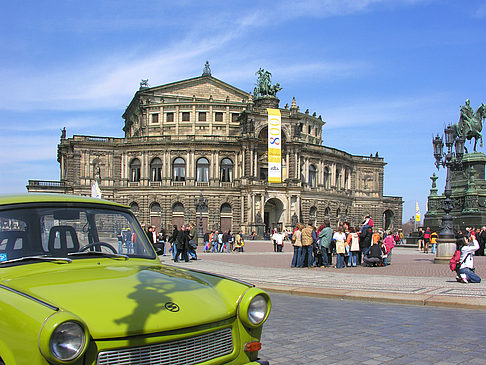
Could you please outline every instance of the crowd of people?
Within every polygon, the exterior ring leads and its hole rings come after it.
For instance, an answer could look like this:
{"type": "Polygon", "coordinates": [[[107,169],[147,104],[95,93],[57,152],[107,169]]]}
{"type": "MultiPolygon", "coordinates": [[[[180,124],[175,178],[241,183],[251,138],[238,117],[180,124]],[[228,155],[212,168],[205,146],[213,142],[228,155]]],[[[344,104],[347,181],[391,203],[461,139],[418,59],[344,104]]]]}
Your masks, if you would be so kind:
{"type": "MultiPolygon", "coordinates": [[[[333,230],[328,219],[324,220],[323,224],[316,228],[311,220],[305,227],[301,222],[297,224],[290,237],[294,252],[290,267],[320,267],[325,268],[333,265],[333,257],[336,256],[334,268],[355,267],[359,265],[370,266],[382,266],[391,265],[392,251],[396,244],[401,244],[403,238],[398,231],[395,235],[391,232],[373,231],[374,222],[370,216],[366,216],[360,227],[353,227],[347,222],[340,224],[333,230]]],[[[278,246],[280,241],[272,237],[278,246]]]]}

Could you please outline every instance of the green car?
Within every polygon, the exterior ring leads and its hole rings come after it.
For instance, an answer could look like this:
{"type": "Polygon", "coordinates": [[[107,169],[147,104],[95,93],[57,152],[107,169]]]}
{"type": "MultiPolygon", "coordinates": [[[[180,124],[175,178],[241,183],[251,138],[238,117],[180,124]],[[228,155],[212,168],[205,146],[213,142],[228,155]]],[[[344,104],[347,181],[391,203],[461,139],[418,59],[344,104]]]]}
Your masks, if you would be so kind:
{"type": "Polygon", "coordinates": [[[215,364],[259,364],[268,363],[258,359],[262,326],[270,312],[271,302],[267,293],[249,284],[213,274],[163,265],[159,260],[140,225],[128,207],[104,200],[74,196],[47,194],[0,197],[0,363],[7,364],[215,364]]]}

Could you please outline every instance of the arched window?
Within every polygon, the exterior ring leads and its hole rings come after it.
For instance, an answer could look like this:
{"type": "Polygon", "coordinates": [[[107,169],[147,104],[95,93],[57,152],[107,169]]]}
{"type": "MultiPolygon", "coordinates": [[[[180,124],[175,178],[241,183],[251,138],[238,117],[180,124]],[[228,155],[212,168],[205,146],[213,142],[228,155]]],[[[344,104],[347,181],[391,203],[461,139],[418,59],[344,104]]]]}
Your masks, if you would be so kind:
{"type": "Polygon", "coordinates": [[[129,204],[130,208],[133,211],[131,212],[138,213],[139,211],[139,205],[135,202],[133,202],[129,204]]]}
{"type": "Polygon", "coordinates": [[[137,157],[130,162],[130,181],[133,182],[139,182],[141,174],[140,176],[141,165],[140,161],[137,157]]]}
{"type": "Polygon", "coordinates": [[[228,158],[224,158],[221,162],[220,175],[221,182],[232,182],[233,180],[233,164],[232,160],[228,158]]]}
{"type": "Polygon", "coordinates": [[[329,189],[330,187],[330,171],[328,167],[325,167],[324,170],[324,187],[325,189],[329,189]]]}
{"type": "Polygon", "coordinates": [[[185,161],[183,158],[177,157],[173,162],[173,181],[185,181],[186,174],[185,173],[185,161]]]}
{"type": "Polygon", "coordinates": [[[153,158],[150,164],[151,174],[151,181],[161,181],[162,179],[161,173],[162,171],[162,161],[159,159],[161,158],[153,158]]]}
{"type": "Polygon", "coordinates": [[[316,187],[316,168],[314,165],[310,165],[309,168],[309,186],[313,188],[314,187],[316,187]]]}
{"type": "Polygon", "coordinates": [[[309,215],[310,220],[312,220],[315,224],[317,213],[317,208],[314,206],[310,208],[309,215]]]}
{"type": "Polygon", "coordinates": [[[203,157],[197,160],[196,165],[196,181],[199,182],[208,182],[209,180],[209,160],[203,157]]]}
{"type": "Polygon", "coordinates": [[[184,213],[184,207],[182,203],[178,202],[174,204],[172,208],[173,213],[184,213]]]}
{"type": "Polygon", "coordinates": [[[222,205],[220,209],[220,213],[232,213],[232,209],[230,204],[226,203],[222,204],[222,205]]]}
{"type": "Polygon", "coordinates": [[[324,214],[326,217],[329,216],[330,212],[330,208],[328,207],[326,207],[325,210],[324,214]]]}
{"type": "Polygon", "coordinates": [[[153,214],[160,214],[161,210],[160,204],[156,202],[153,202],[150,206],[150,213],[153,214]]]}

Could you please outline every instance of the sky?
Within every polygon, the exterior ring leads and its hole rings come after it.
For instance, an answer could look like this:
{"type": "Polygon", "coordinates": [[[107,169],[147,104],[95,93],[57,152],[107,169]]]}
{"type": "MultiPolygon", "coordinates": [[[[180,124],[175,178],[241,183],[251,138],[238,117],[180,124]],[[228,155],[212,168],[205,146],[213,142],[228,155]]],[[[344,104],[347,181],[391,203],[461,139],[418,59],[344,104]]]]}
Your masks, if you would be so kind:
{"type": "MultiPolygon", "coordinates": [[[[460,106],[469,98],[474,110],[486,101],[486,2],[479,0],[326,0],[274,1],[157,1],[95,0],[35,1],[4,2],[0,17],[0,150],[3,160],[0,170],[0,193],[24,193],[29,179],[58,180],[57,146],[62,128],[66,127],[68,137],[83,135],[123,137],[123,112],[138,88],[141,79],[148,79],[151,87],[201,75],[206,59],[210,62],[213,76],[248,92],[252,91],[256,82],[255,72],[261,67],[272,73],[272,81],[284,88],[278,94],[281,108],[295,97],[301,111],[308,110],[322,116],[324,145],[365,157],[378,152],[385,160],[384,195],[403,197],[403,222],[414,216],[417,201],[423,217],[431,184],[429,177],[436,171],[432,149],[432,138],[448,124],[459,121],[460,106]]],[[[438,183],[439,191],[443,191],[445,176],[441,168],[438,183]]],[[[483,153],[486,147],[477,147],[483,153]]]]}

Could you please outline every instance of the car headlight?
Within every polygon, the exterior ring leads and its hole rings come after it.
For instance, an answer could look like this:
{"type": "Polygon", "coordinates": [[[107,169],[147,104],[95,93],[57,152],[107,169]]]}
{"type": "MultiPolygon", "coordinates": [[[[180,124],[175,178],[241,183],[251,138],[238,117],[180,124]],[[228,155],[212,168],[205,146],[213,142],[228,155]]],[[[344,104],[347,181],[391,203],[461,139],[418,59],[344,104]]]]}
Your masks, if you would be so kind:
{"type": "Polygon", "coordinates": [[[89,340],[89,335],[85,323],[78,317],[71,313],[59,311],[48,318],[43,325],[39,335],[39,348],[42,354],[50,363],[65,364],[72,363],[81,357],[87,348],[89,340]]]}
{"type": "Polygon", "coordinates": [[[247,315],[250,322],[255,325],[262,323],[266,316],[268,308],[267,301],[262,295],[258,295],[252,299],[249,306],[247,315]]]}
{"type": "Polygon", "coordinates": [[[246,325],[250,327],[256,327],[262,325],[268,317],[270,311],[271,305],[270,298],[267,293],[257,288],[250,288],[245,294],[240,302],[239,307],[239,315],[242,322],[246,325]]]}
{"type": "Polygon", "coordinates": [[[57,359],[61,361],[69,361],[78,357],[83,350],[85,346],[86,339],[83,327],[78,322],[68,321],[70,322],[65,322],[56,327],[50,338],[50,350],[57,359]]]}

